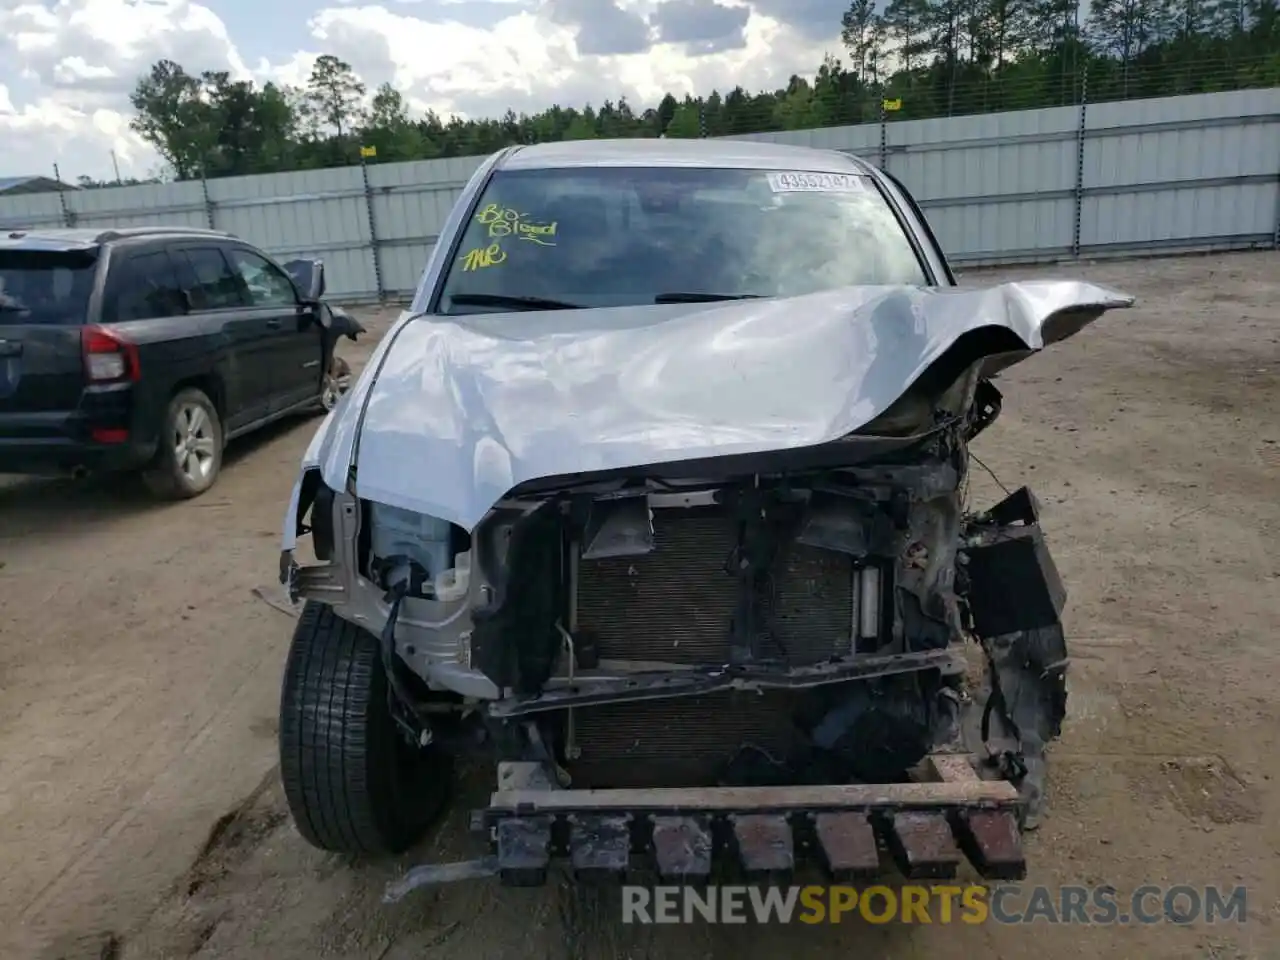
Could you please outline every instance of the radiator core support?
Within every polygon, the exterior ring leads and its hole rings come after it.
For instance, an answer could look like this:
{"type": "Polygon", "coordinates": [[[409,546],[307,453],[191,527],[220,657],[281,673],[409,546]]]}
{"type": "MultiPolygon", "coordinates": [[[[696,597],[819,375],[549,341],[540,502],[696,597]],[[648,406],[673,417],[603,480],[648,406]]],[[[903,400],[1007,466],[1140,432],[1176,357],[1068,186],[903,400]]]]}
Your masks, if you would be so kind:
{"type": "MultiPolygon", "coordinates": [[[[669,508],[652,511],[653,548],[645,553],[595,559],[575,558],[572,620],[602,660],[641,661],[682,665],[716,665],[730,662],[730,636],[739,596],[739,582],[728,568],[740,540],[735,519],[723,511],[669,508]]],[[[854,557],[790,541],[783,544],[772,564],[755,633],[758,656],[799,666],[853,653],[856,638],[878,634],[881,605],[879,567],[858,568],[854,557]],[[871,604],[860,603],[859,585],[875,592],[871,604]]]]}
{"type": "MultiPolygon", "coordinates": [[[[570,544],[567,620],[577,649],[589,651],[591,665],[642,670],[699,671],[733,664],[732,627],[740,609],[741,586],[732,565],[743,538],[734,514],[721,505],[707,506],[695,502],[641,511],[635,503],[597,514],[581,541],[570,544]]],[[[566,709],[564,727],[575,784],[704,786],[745,747],[775,758],[793,755],[804,743],[800,717],[813,689],[752,689],[566,709]]],[[[769,568],[752,647],[762,662],[792,671],[873,654],[889,631],[891,570],[867,558],[781,537],[769,568]]],[[[562,667],[558,674],[567,680],[569,667],[562,667]]],[[[584,666],[580,652],[573,667],[584,666]]]]}

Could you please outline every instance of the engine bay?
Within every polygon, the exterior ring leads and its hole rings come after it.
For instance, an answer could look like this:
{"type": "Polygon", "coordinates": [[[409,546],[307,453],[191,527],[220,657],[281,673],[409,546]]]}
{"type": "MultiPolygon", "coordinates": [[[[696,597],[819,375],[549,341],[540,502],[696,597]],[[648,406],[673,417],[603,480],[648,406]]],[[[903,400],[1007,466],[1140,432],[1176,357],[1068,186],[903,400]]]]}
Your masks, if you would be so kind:
{"type": "Polygon", "coordinates": [[[1065,649],[1059,616],[1066,598],[1038,527],[1038,504],[1024,488],[982,515],[965,510],[968,441],[999,413],[999,394],[984,381],[965,422],[951,421],[915,447],[848,466],[811,462],[760,472],[564,478],[510,491],[473,531],[318,486],[310,512],[317,555],[325,564],[289,573],[293,594],[322,599],[340,615],[380,633],[392,709],[408,739],[427,743],[442,710],[475,718],[506,761],[548,760],[569,780],[590,786],[900,782],[930,751],[960,742],[974,664],[965,656],[979,650],[990,694],[982,706],[981,738],[1017,780],[1029,776],[1065,712],[1065,649]]]}

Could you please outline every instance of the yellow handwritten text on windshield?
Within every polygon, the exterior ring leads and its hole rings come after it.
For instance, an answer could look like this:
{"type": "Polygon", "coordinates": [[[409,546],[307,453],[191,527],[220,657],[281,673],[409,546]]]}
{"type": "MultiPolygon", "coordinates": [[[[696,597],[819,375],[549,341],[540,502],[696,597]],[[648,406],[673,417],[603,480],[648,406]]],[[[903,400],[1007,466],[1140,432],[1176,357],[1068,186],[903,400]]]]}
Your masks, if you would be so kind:
{"type": "Polygon", "coordinates": [[[476,247],[462,256],[464,272],[474,271],[498,265],[504,262],[507,258],[506,252],[502,250],[499,244],[495,242],[484,248],[476,247]]]}
{"type": "Polygon", "coordinates": [[[554,239],[557,234],[557,222],[540,222],[530,219],[528,215],[511,208],[502,207],[492,202],[477,213],[475,220],[488,228],[488,236],[495,239],[499,238],[512,237],[546,246],[555,246],[554,239]]]}

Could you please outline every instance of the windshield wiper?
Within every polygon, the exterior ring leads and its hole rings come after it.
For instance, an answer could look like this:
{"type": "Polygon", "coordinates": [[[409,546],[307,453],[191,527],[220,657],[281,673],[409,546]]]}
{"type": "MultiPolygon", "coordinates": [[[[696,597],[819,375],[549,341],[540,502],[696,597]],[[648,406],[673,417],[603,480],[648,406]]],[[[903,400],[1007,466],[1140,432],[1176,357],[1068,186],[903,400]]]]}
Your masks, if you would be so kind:
{"type": "Polygon", "coordinates": [[[531,310],[553,310],[582,309],[584,305],[570,302],[532,296],[479,293],[459,293],[449,296],[450,304],[481,306],[508,307],[531,310]]]}
{"type": "Polygon", "coordinates": [[[751,299],[760,299],[763,295],[753,294],[732,294],[689,292],[668,292],[657,294],[652,301],[657,304],[692,303],[725,301],[751,299]]]}

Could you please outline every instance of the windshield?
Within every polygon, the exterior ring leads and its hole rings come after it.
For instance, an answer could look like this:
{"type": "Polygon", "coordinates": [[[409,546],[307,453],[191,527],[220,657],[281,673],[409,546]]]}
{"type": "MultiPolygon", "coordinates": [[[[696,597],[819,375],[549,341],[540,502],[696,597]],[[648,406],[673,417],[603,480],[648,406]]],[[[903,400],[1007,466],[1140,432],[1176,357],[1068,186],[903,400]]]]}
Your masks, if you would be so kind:
{"type": "Polygon", "coordinates": [[[95,270],[96,254],[85,251],[26,250],[0,250],[0,325],[33,324],[79,324],[85,321],[95,270]]]}
{"type": "Polygon", "coordinates": [[[928,279],[904,229],[871,178],[851,173],[832,174],[723,168],[605,167],[500,171],[488,182],[446,274],[440,308],[445,313],[489,312],[505,309],[500,298],[531,298],[594,307],[646,304],[684,297],[786,297],[851,285],[925,285],[928,279]]]}

